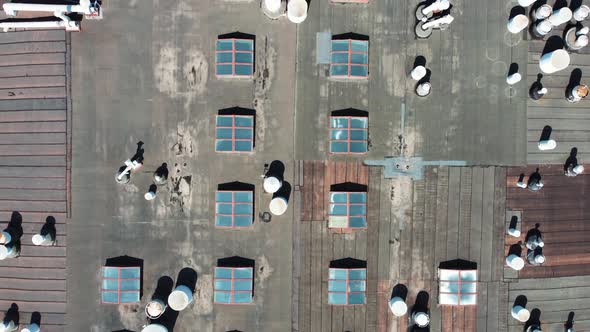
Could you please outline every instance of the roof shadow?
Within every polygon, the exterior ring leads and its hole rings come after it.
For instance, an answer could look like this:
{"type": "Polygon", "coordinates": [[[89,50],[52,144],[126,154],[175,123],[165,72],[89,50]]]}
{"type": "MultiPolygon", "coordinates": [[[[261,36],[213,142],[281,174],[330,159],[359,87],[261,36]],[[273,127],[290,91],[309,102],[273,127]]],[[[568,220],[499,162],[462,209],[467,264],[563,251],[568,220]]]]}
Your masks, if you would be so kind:
{"type": "Polygon", "coordinates": [[[454,259],[456,260],[451,260],[439,263],[439,269],[460,270],[473,270],[477,269],[477,263],[461,259],[454,259]]]}
{"type": "Polygon", "coordinates": [[[369,113],[366,111],[361,110],[354,108],[345,108],[347,109],[336,110],[331,112],[331,116],[345,116],[364,117],[368,117],[369,113]]]}
{"type": "Polygon", "coordinates": [[[352,32],[347,32],[349,33],[345,33],[332,36],[332,40],[344,40],[349,39],[356,40],[369,41],[369,36],[352,32]]]}
{"type": "Polygon", "coordinates": [[[254,191],[255,189],[255,185],[247,183],[240,182],[238,181],[232,181],[234,182],[222,183],[224,184],[219,184],[217,190],[224,191],[254,191]]]}
{"type": "Polygon", "coordinates": [[[127,255],[122,256],[114,257],[106,259],[105,266],[110,267],[140,267],[140,300],[143,296],[143,272],[144,260],[139,258],[132,257],[127,255]]]}
{"type": "Polygon", "coordinates": [[[346,182],[344,183],[334,184],[330,186],[330,191],[337,192],[367,192],[368,186],[366,185],[350,182],[346,182]]]}
{"type": "Polygon", "coordinates": [[[366,268],[367,266],[367,262],[363,260],[356,259],[349,257],[341,259],[337,260],[334,260],[330,262],[329,268],[346,269],[357,269],[366,268]]]}

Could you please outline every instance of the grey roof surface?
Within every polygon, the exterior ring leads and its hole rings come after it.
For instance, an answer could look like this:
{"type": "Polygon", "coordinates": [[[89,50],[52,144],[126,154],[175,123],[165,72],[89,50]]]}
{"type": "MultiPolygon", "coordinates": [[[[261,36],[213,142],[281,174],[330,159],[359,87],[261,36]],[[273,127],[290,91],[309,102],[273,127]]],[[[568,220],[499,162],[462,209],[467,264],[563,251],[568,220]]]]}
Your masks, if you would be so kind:
{"type": "Polygon", "coordinates": [[[526,74],[527,44],[520,35],[512,35],[506,31],[506,19],[510,10],[506,3],[495,1],[453,1],[452,14],[456,19],[445,32],[436,30],[429,39],[417,40],[414,34],[415,3],[401,0],[388,1],[371,1],[367,4],[334,4],[329,1],[312,1],[307,21],[298,27],[297,59],[298,63],[297,80],[296,158],[301,160],[344,159],[339,156],[330,156],[328,152],[328,116],[331,111],[350,107],[368,111],[370,146],[369,158],[400,155],[400,133],[406,146],[405,154],[420,156],[427,160],[462,160],[474,165],[519,165],[525,163],[526,87],[523,83],[510,89],[504,80],[511,62],[519,63],[521,72],[526,74]],[[317,31],[338,34],[352,32],[368,36],[370,40],[368,80],[335,81],[329,78],[329,64],[317,65],[315,56],[317,31]],[[419,98],[414,94],[415,82],[406,78],[417,56],[426,57],[426,67],[432,71],[431,80],[433,91],[427,98],[419,98]]]}

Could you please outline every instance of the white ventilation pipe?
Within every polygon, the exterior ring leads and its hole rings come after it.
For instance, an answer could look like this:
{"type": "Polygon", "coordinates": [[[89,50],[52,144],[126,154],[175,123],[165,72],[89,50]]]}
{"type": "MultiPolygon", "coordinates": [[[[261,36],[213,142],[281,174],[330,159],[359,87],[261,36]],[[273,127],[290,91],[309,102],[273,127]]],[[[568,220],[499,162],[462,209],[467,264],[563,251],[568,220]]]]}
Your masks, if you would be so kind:
{"type": "Polygon", "coordinates": [[[410,74],[413,80],[418,81],[424,77],[426,76],[427,72],[426,68],[424,66],[420,65],[418,65],[412,70],[410,74]]]}
{"type": "Polygon", "coordinates": [[[48,246],[53,244],[55,240],[49,233],[44,235],[38,234],[36,234],[32,236],[32,241],[34,245],[39,246],[48,246]]]}
{"type": "Polygon", "coordinates": [[[578,35],[575,41],[574,45],[577,47],[581,48],[587,46],[589,42],[589,39],[587,35],[583,34],[582,35],[578,35]]]}
{"type": "Polygon", "coordinates": [[[143,332],[169,332],[167,328],[164,326],[160,324],[151,324],[146,326],[140,331],[143,332]]]}
{"type": "Polygon", "coordinates": [[[450,1],[448,0],[436,0],[430,5],[422,9],[422,14],[426,16],[428,16],[433,13],[442,11],[446,10],[451,7],[450,6],[450,1]]]}
{"type": "Polygon", "coordinates": [[[420,84],[419,84],[416,89],[416,92],[418,96],[424,97],[431,93],[431,83],[429,82],[425,82],[420,84]]]}
{"type": "Polygon", "coordinates": [[[395,316],[399,317],[404,316],[407,312],[408,308],[407,305],[404,300],[400,297],[395,296],[397,297],[392,297],[389,302],[389,307],[391,311],[395,316]]]}
{"type": "Polygon", "coordinates": [[[581,165],[576,165],[578,166],[573,167],[572,171],[578,175],[582,173],[583,173],[584,169],[585,168],[581,165]]]}
{"type": "Polygon", "coordinates": [[[65,5],[45,4],[23,3],[15,3],[9,2],[3,4],[3,8],[7,16],[16,16],[19,11],[49,12],[70,13],[78,13],[88,15],[96,15],[99,10],[98,3],[91,3],[90,0],[80,0],[79,5],[65,5]]]}
{"type": "Polygon", "coordinates": [[[543,72],[548,74],[556,72],[565,69],[569,66],[570,62],[570,58],[569,53],[563,49],[559,49],[545,54],[540,58],[539,64],[540,68],[543,72]]]}
{"type": "Polygon", "coordinates": [[[156,198],[156,194],[155,191],[149,190],[150,191],[146,192],[144,196],[145,200],[150,201],[156,198]]]}
{"type": "Polygon", "coordinates": [[[569,22],[572,19],[573,15],[572,11],[568,7],[564,7],[560,9],[555,11],[554,10],[551,16],[549,16],[548,20],[550,21],[553,26],[558,26],[565,23],[569,22]]]}
{"type": "Polygon", "coordinates": [[[268,176],[264,178],[263,187],[265,192],[268,193],[272,193],[270,194],[277,192],[282,186],[282,181],[278,178],[274,176],[268,176]]]}
{"type": "Polygon", "coordinates": [[[278,216],[282,215],[286,212],[288,207],[288,203],[287,199],[283,197],[277,196],[272,199],[269,204],[269,209],[271,213],[278,216]]]}
{"type": "Polygon", "coordinates": [[[290,0],[287,5],[287,16],[290,21],[294,23],[302,23],[307,18],[308,5],[306,0],[290,0]]]}
{"type": "Polygon", "coordinates": [[[544,140],[540,140],[538,143],[538,149],[542,151],[546,151],[555,149],[557,145],[556,141],[552,139],[548,139],[544,140]]]}
{"type": "Polygon", "coordinates": [[[536,33],[540,36],[544,36],[548,34],[552,30],[553,26],[547,19],[546,19],[539,21],[534,27],[536,33]]]}
{"type": "Polygon", "coordinates": [[[507,76],[506,80],[507,84],[512,85],[513,85],[521,81],[522,77],[519,73],[514,73],[508,76],[507,76]]]}
{"type": "Polygon", "coordinates": [[[507,27],[509,31],[510,32],[514,34],[520,33],[522,31],[528,26],[529,22],[528,16],[521,14],[515,16],[508,21],[507,27]]]}
{"type": "MultiPolygon", "coordinates": [[[[509,228],[507,231],[508,234],[513,237],[518,238],[521,236],[521,231],[515,228],[509,228]]],[[[526,184],[525,187],[526,189],[526,184]]]]}
{"type": "Polygon", "coordinates": [[[0,322],[0,332],[10,332],[15,331],[19,328],[13,320],[11,320],[7,322],[5,321],[0,322]]]}
{"type": "Polygon", "coordinates": [[[444,16],[434,20],[429,21],[426,23],[422,25],[422,30],[427,30],[431,28],[438,28],[442,25],[447,25],[453,22],[455,18],[450,15],[446,15],[444,16]]]}
{"type": "Polygon", "coordinates": [[[168,297],[168,304],[170,308],[176,311],[181,311],[185,309],[193,300],[193,295],[191,291],[188,287],[183,285],[178,285],[175,289],[168,297]]]}
{"type": "Polygon", "coordinates": [[[31,324],[21,330],[21,332],[40,332],[40,329],[39,325],[35,323],[31,323],[31,324]]]}
{"type": "Polygon", "coordinates": [[[167,306],[162,300],[158,299],[152,299],[146,306],[145,310],[146,314],[147,317],[151,319],[156,319],[160,317],[163,313],[165,310],[167,306]]]}
{"type": "Polygon", "coordinates": [[[530,316],[530,314],[529,310],[520,305],[514,305],[512,308],[511,313],[512,317],[521,322],[525,322],[529,320],[530,316]]]}
{"type": "Polygon", "coordinates": [[[276,13],[280,10],[281,6],[281,0],[264,0],[263,3],[265,7],[269,12],[276,13]]]}
{"type": "Polygon", "coordinates": [[[521,270],[524,266],[525,264],[524,260],[520,257],[514,254],[511,254],[506,257],[506,264],[511,268],[517,271],[521,270]]]}
{"type": "Polygon", "coordinates": [[[79,22],[72,21],[68,24],[67,22],[61,21],[19,21],[15,22],[0,22],[0,28],[5,32],[15,29],[31,28],[38,29],[43,29],[64,28],[68,31],[80,31],[79,22]]]}
{"type": "Polygon", "coordinates": [[[430,321],[429,315],[426,313],[417,311],[412,314],[411,318],[414,323],[415,324],[420,327],[426,327],[429,325],[430,321]]]}
{"type": "Polygon", "coordinates": [[[552,11],[553,11],[551,6],[547,4],[545,4],[537,8],[533,13],[533,17],[538,20],[540,20],[548,18],[552,13],[552,11]]]}
{"type": "Polygon", "coordinates": [[[12,241],[12,237],[10,233],[5,231],[2,231],[0,234],[0,244],[7,244],[11,242],[12,241]]]}
{"type": "Polygon", "coordinates": [[[589,7],[585,5],[581,5],[580,7],[576,9],[573,13],[573,19],[579,22],[585,20],[590,14],[590,7],[589,7]]]}
{"type": "Polygon", "coordinates": [[[527,7],[531,5],[532,4],[538,0],[518,0],[519,5],[523,7],[527,7]]]}

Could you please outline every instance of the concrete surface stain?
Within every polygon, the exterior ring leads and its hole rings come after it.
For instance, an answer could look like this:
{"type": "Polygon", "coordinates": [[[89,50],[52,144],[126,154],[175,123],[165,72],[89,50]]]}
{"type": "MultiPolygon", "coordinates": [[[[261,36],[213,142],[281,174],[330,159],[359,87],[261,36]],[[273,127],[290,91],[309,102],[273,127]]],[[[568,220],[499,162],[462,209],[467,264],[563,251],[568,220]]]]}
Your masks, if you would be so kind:
{"type": "Polygon", "coordinates": [[[261,256],[257,259],[257,263],[256,279],[259,287],[263,288],[265,287],[264,283],[266,279],[267,279],[271,276],[274,271],[274,270],[270,265],[265,255],[261,256]]]}
{"type": "Polygon", "coordinates": [[[180,48],[172,46],[172,43],[168,43],[159,48],[159,54],[157,57],[158,61],[154,67],[154,77],[156,86],[160,92],[172,97],[177,96],[178,88],[177,76],[178,60],[178,55],[180,52],[180,48]]]}
{"type": "Polygon", "coordinates": [[[122,304],[117,306],[118,312],[120,316],[120,321],[124,327],[130,329],[134,329],[144,324],[143,316],[143,312],[142,308],[140,304],[122,304]]]}
{"type": "Polygon", "coordinates": [[[201,51],[195,49],[191,49],[188,53],[189,57],[188,61],[184,64],[183,71],[185,75],[188,85],[190,91],[195,91],[198,95],[202,95],[205,93],[207,80],[208,76],[208,64],[204,55],[201,51]]]}
{"type": "Polygon", "coordinates": [[[265,115],[269,97],[268,95],[274,75],[274,64],[276,60],[276,51],[272,45],[270,38],[265,36],[262,40],[260,50],[256,60],[258,65],[259,63],[261,68],[257,68],[257,72],[255,82],[253,105],[256,111],[256,134],[257,138],[256,145],[256,149],[264,149],[264,143],[265,132],[267,125],[265,115]]]}
{"type": "Polygon", "coordinates": [[[194,293],[195,303],[193,309],[197,314],[202,315],[208,314],[212,313],[213,309],[213,280],[212,275],[208,274],[200,275],[197,281],[195,295],[194,293]]]}

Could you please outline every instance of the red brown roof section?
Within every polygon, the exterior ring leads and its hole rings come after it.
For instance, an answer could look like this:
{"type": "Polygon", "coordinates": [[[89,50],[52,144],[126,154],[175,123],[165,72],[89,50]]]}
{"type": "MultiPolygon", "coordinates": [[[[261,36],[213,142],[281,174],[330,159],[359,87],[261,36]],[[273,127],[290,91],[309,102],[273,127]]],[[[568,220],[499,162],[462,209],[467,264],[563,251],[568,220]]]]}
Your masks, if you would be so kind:
{"type": "Polygon", "coordinates": [[[590,275],[590,227],[587,223],[590,219],[590,211],[586,206],[590,199],[590,175],[584,174],[574,177],[565,177],[562,164],[549,166],[538,166],[544,186],[538,193],[516,187],[516,183],[520,174],[525,173],[525,181],[537,167],[533,166],[525,167],[509,168],[507,175],[507,208],[522,213],[521,238],[506,236],[506,253],[509,246],[525,239],[526,233],[538,223],[542,232],[545,245],[542,251],[546,257],[546,261],[543,266],[532,266],[527,264],[519,273],[519,278],[539,278],[590,275]]]}
{"type": "Polygon", "coordinates": [[[14,210],[22,215],[23,237],[20,257],[0,261],[0,311],[5,312],[13,302],[19,306],[21,328],[29,323],[31,314],[36,311],[40,312],[42,331],[64,331],[66,304],[66,248],[65,223],[69,213],[70,114],[68,98],[68,46],[66,33],[60,30],[0,32],[0,221],[4,229],[14,210]],[[39,231],[50,215],[56,219],[57,245],[48,247],[33,246],[31,236],[39,231]]]}

